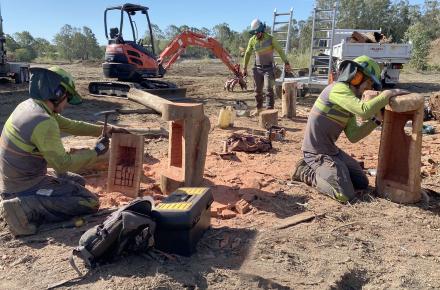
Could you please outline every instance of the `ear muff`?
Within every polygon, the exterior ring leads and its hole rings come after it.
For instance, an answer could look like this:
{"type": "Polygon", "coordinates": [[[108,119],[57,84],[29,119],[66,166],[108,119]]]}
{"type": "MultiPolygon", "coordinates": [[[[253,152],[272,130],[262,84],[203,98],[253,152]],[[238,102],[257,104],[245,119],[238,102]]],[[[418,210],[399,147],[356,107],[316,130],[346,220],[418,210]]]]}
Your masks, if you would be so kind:
{"type": "Polygon", "coordinates": [[[353,86],[357,86],[361,84],[364,78],[364,76],[362,72],[358,71],[357,71],[355,75],[350,82],[353,86]]]}
{"type": "Polygon", "coordinates": [[[53,105],[57,105],[62,102],[62,97],[64,96],[67,91],[62,85],[60,85],[55,89],[54,94],[54,98],[49,100],[55,104],[53,105]]]}
{"type": "Polygon", "coordinates": [[[57,87],[54,93],[58,101],[59,99],[60,101],[61,97],[63,97],[66,92],[66,89],[61,85],[57,87]]]}

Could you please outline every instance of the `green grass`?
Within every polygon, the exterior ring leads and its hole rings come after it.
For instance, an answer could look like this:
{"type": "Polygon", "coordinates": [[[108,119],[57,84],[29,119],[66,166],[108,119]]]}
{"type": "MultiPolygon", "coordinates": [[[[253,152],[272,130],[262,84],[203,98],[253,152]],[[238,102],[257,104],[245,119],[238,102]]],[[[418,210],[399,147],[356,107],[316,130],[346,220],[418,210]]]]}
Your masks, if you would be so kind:
{"type": "Polygon", "coordinates": [[[289,62],[292,68],[308,68],[310,64],[310,54],[308,53],[291,53],[287,55],[289,62]]]}

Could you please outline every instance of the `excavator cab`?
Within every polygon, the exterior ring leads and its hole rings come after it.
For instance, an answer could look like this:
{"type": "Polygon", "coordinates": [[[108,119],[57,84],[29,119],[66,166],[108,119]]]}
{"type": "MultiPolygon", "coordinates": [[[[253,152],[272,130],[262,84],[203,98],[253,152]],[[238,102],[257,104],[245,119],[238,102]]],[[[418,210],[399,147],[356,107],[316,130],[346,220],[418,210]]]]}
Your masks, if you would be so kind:
{"type": "Polygon", "coordinates": [[[111,7],[107,8],[104,13],[104,18],[105,34],[108,41],[105,56],[105,62],[103,65],[104,76],[108,78],[115,78],[121,81],[137,81],[148,78],[162,77],[164,73],[157,61],[151,25],[148,13],[148,7],[134,4],[123,4],[125,5],[111,7]],[[114,27],[108,28],[108,19],[117,20],[119,27],[114,27]],[[142,20],[144,14],[147,25],[139,28],[136,21],[142,20]],[[145,31],[145,35],[140,37],[138,27],[141,31],[145,31]]]}

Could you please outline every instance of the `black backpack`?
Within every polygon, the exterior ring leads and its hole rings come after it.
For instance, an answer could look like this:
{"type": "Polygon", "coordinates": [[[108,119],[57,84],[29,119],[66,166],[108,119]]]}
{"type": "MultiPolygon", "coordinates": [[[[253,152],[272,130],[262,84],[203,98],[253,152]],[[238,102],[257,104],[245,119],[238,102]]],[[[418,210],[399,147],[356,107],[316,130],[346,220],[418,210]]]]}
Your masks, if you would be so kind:
{"type": "Polygon", "coordinates": [[[110,262],[125,253],[141,252],[145,252],[154,245],[154,233],[156,225],[151,216],[151,210],[154,203],[152,197],[142,197],[134,200],[110,215],[104,222],[86,231],[81,237],[79,242],[79,246],[74,249],[70,259],[71,266],[81,275],[73,260],[74,256],[81,258],[88,268],[92,268],[99,264],[110,262]]]}

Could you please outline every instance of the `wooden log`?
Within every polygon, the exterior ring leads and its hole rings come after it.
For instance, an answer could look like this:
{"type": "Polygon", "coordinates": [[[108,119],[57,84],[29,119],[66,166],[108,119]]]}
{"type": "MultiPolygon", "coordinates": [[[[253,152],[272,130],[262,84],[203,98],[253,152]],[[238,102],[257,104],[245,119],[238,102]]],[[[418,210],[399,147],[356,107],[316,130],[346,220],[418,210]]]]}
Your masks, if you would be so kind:
{"type": "MultiPolygon", "coordinates": [[[[169,137],[169,133],[168,130],[162,127],[154,128],[134,128],[129,126],[131,125],[122,124],[118,124],[116,125],[108,123],[110,125],[117,128],[123,128],[127,130],[131,133],[138,135],[142,135],[147,138],[156,138],[160,137],[167,138],[169,137]]],[[[100,124],[104,124],[104,122],[103,121],[99,121],[96,123],[100,124]]]]}
{"type": "Polygon", "coordinates": [[[407,95],[399,96],[386,107],[380,145],[376,181],[377,190],[379,194],[397,203],[415,203],[421,200],[421,175],[420,177],[421,163],[422,131],[424,110],[423,103],[416,93],[407,95]],[[405,133],[405,126],[409,120],[412,124],[411,132],[405,133]]]}
{"type": "Polygon", "coordinates": [[[173,104],[167,104],[163,106],[163,119],[170,121],[169,156],[169,164],[167,169],[161,177],[161,189],[163,193],[168,194],[172,192],[179,187],[184,186],[199,186],[203,179],[204,169],[210,125],[209,118],[203,114],[203,104],[187,104],[175,103],[173,104]]]}
{"type": "Polygon", "coordinates": [[[202,182],[206,155],[208,136],[210,125],[209,119],[204,114],[203,104],[183,103],[175,103],[144,91],[131,88],[126,96],[131,100],[135,101],[155,110],[161,114],[163,120],[170,122],[169,161],[168,167],[165,173],[161,177],[161,191],[167,194],[170,193],[182,185],[189,186],[198,186],[202,182]]]}
{"type": "Polygon", "coordinates": [[[412,93],[410,94],[402,95],[394,97],[391,98],[389,103],[386,107],[387,110],[395,112],[403,112],[414,111],[420,109],[424,104],[424,97],[421,95],[416,93],[412,93]]]}
{"type": "Polygon", "coordinates": [[[267,129],[273,126],[274,126],[278,125],[278,110],[274,109],[269,109],[271,110],[266,110],[261,112],[259,116],[259,126],[262,128],[267,129]]]}
{"type": "Polygon", "coordinates": [[[134,88],[130,88],[130,89],[127,94],[128,99],[134,101],[152,109],[161,114],[163,113],[163,104],[172,103],[172,102],[160,97],[138,89],[134,88]]]}
{"type": "Polygon", "coordinates": [[[362,33],[356,32],[358,31],[353,31],[353,32],[351,36],[354,41],[351,42],[361,43],[365,43],[369,42],[369,40],[367,36],[362,33]]]}
{"type": "Polygon", "coordinates": [[[296,82],[283,82],[282,87],[282,112],[281,116],[283,117],[292,118],[296,116],[296,107],[297,89],[296,82]]]}
{"type": "Polygon", "coordinates": [[[162,119],[166,121],[185,120],[200,120],[204,118],[204,113],[203,104],[199,103],[174,103],[168,102],[170,103],[162,103],[162,119]]]}

